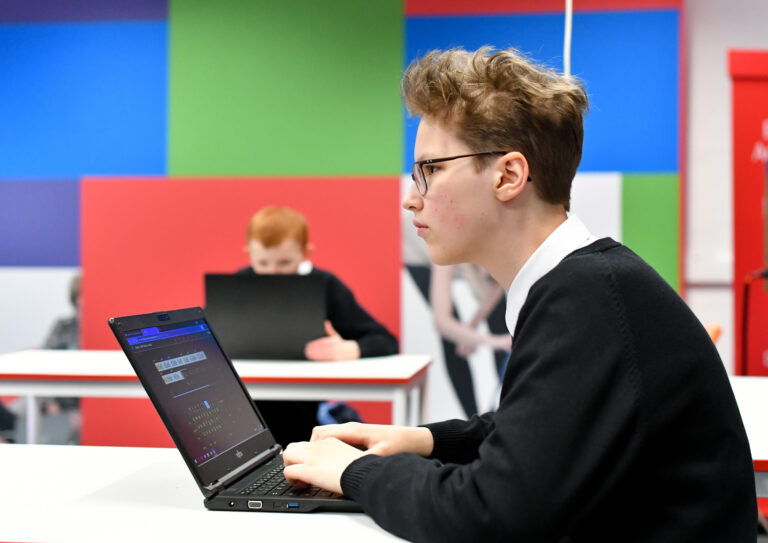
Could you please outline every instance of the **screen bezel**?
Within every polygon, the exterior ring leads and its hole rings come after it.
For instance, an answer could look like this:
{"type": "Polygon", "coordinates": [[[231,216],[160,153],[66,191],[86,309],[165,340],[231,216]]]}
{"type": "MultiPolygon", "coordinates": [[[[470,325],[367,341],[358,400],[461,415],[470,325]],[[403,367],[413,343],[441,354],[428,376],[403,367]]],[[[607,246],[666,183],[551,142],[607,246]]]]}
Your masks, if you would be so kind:
{"type": "Polygon", "coordinates": [[[269,430],[263,417],[256,407],[228,355],[223,350],[201,307],[191,307],[182,309],[130,316],[109,318],[109,325],[175,444],[195,478],[204,495],[208,497],[215,493],[205,488],[226,476],[254,458],[275,447],[277,443],[269,430]],[[194,463],[192,456],[174,429],[170,418],[146,381],[143,370],[134,358],[133,353],[123,333],[152,326],[179,323],[192,320],[204,320],[209,327],[216,345],[225,359],[254,413],[264,426],[265,430],[200,465],[194,463]]]}

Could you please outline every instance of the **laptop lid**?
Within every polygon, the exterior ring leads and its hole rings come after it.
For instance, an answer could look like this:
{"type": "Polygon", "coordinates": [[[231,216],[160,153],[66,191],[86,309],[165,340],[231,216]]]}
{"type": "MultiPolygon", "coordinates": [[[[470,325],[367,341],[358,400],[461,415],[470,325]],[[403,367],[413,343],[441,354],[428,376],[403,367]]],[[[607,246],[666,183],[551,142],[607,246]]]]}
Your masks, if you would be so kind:
{"type": "Polygon", "coordinates": [[[108,323],[206,498],[214,494],[222,484],[277,453],[280,449],[255,406],[230,360],[221,348],[201,307],[140,315],[111,318],[108,323]]]}
{"type": "Polygon", "coordinates": [[[229,356],[236,359],[305,359],[304,346],[311,340],[325,336],[324,323],[326,316],[326,280],[320,275],[259,275],[237,274],[205,274],[205,311],[209,321],[216,330],[222,346],[229,356]]]}

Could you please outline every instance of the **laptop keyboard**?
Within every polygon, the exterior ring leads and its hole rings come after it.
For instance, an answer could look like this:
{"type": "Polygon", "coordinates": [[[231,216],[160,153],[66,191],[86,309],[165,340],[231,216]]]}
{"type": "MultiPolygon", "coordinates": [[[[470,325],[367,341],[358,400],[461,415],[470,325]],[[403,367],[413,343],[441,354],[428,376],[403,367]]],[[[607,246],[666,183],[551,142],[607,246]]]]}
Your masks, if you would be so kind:
{"type": "Polygon", "coordinates": [[[339,494],[313,486],[306,488],[301,488],[293,486],[284,478],[283,473],[284,466],[281,460],[274,467],[263,474],[255,481],[239,492],[242,495],[309,497],[334,498],[340,496],[339,494]]]}

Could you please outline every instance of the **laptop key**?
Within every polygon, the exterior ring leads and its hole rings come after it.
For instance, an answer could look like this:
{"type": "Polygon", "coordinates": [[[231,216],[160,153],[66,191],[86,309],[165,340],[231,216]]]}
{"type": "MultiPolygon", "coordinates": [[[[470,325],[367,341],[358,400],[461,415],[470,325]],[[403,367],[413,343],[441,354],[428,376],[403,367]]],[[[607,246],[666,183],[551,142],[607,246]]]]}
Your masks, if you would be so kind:
{"type": "Polygon", "coordinates": [[[283,495],[288,496],[292,496],[299,497],[304,496],[306,495],[305,490],[306,492],[306,489],[297,487],[292,487],[283,495]]]}

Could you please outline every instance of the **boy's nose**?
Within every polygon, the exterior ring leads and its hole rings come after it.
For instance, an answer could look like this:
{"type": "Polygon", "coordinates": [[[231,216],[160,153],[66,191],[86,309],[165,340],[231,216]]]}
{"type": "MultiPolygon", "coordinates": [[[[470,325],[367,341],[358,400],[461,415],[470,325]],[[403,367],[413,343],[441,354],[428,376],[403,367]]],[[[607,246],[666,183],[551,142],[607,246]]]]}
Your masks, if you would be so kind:
{"type": "Polygon", "coordinates": [[[407,192],[405,196],[402,201],[402,207],[407,210],[413,210],[420,209],[422,205],[422,198],[417,189],[415,183],[411,183],[407,192]]]}

